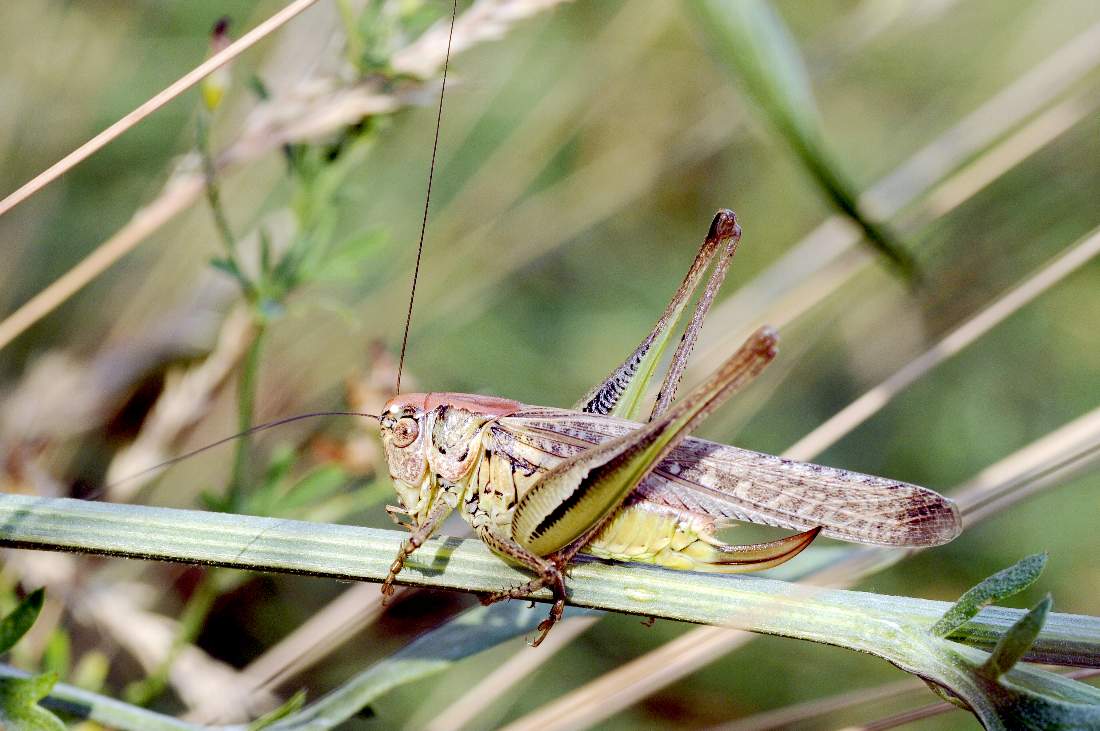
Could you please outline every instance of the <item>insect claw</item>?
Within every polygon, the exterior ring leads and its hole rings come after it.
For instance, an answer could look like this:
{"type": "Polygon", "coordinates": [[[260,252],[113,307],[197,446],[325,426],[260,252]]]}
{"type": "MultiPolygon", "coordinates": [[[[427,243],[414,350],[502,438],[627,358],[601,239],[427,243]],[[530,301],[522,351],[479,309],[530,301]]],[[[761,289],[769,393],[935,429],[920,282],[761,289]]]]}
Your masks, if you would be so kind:
{"type": "Polygon", "coordinates": [[[407,510],[399,507],[387,505],[385,511],[388,517],[397,525],[411,532],[416,529],[415,523],[408,518],[409,514],[407,510]]]}
{"type": "Polygon", "coordinates": [[[531,645],[531,647],[538,647],[546,637],[553,626],[561,620],[563,615],[565,602],[564,598],[558,598],[554,603],[547,619],[543,620],[538,626],[539,635],[531,645]]]}
{"type": "Polygon", "coordinates": [[[539,646],[547,636],[551,627],[553,626],[553,622],[549,618],[540,623],[538,627],[539,634],[534,641],[529,643],[530,647],[534,648],[539,646]]]}
{"type": "Polygon", "coordinates": [[[710,241],[717,241],[728,238],[740,238],[742,232],[737,220],[736,214],[731,209],[720,209],[715,215],[706,239],[710,241]]]}

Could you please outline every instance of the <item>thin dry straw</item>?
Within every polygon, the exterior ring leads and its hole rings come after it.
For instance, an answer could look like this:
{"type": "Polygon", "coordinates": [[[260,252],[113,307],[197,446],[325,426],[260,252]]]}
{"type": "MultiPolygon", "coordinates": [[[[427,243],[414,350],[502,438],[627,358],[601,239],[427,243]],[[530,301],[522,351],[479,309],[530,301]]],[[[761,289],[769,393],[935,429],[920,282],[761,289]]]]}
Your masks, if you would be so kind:
{"type": "Polygon", "coordinates": [[[713,727],[708,731],[765,731],[788,728],[797,723],[829,713],[861,705],[889,700],[902,695],[919,691],[927,692],[927,685],[922,681],[912,676],[905,679],[874,687],[862,688],[826,698],[821,698],[760,713],[725,724],[713,727]]]}
{"type": "Polygon", "coordinates": [[[518,679],[527,678],[535,669],[545,666],[556,653],[565,648],[574,640],[602,618],[599,614],[571,617],[558,624],[540,645],[536,653],[530,652],[526,646],[506,659],[423,727],[425,731],[459,731],[473,725],[476,720],[485,720],[482,716],[490,705],[515,686],[518,679]]]}
{"type": "MultiPolygon", "coordinates": [[[[254,698],[286,688],[294,677],[314,666],[383,614],[377,584],[369,583],[357,583],[349,588],[238,673],[236,690],[254,698]]],[[[227,723],[239,714],[240,696],[225,697],[219,694],[209,695],[187,715],[187,720],[204,724],[227,723]]],[[[394,597],[410,590],[401,586],[394,597]]]]}
{"type": "Polygon", "coordinates": [[[898,394],[938,365],[957,353],[1100,253],[1100,231],[1095,231],[1044,268],[939,341],[935,346],[912,360],[880,384],[867,392],[801,439],[785,453],[793,459],[807,460],[824,451],[880,410],[898,394]]]}
{"type": "MultiPolygon", "coordinates": [[[[994,143],[1068,91],[1100,64],[1100,22],[1079,34],[999,92],[883,178],[861,196],[860,203],[878,219],[886,220],[917,200],[960,163],[994,143]]],[[[764,321],[783,326],[766,315],[781,300],[794,300],[796,314],[810,310],[822,299],[822,289],[812,293],[799,292],[796,287],[812,273],[852,251],[860,241],[860,231],[841,217],[829,217],[767,270],[717,306],[711,319],[722,323],[729,336],[701,347],[695,362],[695,369],[711,370],[724,358],[731,340],[739,342],[747,330],[764,321]]],[[[855,266],[844,278],[854,276],[863,266],[855,266]]]]}
{"type": "Polygon", "coordinates": [[[106,270],[164,224],[189,206],[204,189],[202,175],[195,175],[174,185],[154,201],[137,212],[131,221],[58,279],[39,292],[0,323],[0,350],[106,270]]]}
{"type": "Polygon", "coordinates": [[[209,74],[231,61],[253,45],[317,2],[317,0],[295,0],[221,51],[193,69],[61,159],[0,201],[0,217],[64,174],[172,100],[199,82],[209,74]]]}
{"type": "MultiPolygon", "coordinates": [[[[883,731],[952,711],[961,710],[958,706],[944,702],[940,702],[913,709],[860,726],[846,727],[840,731],[883,731]]],[[[1090,668],[1076,670],[1063,674],[1064,677],[1076,680],[1086,680],[1100,675],[1100,669],[1090,668]]]]}
{"type": "MultiPolygon", "coordinates": [[[[792,706],[764,712],[713,727],[707,731],[775,731],[869,703],[887,700],[916,691],[927,692],[927,686],[915,677],[904,680],[809,701],[792,706]]],[[[960,708],[947,703],[936,703],[900,713],[863,726],[845,727],[842,731],[879,731],[960,708]]],[[[1077,680],[1085,680],[1100,674],[1100,670],[1092,667],[1060,673],[1064,677],[1077,680]]]]}
{"type": "MultiPolygon", "coordinates": [[[[120,229],[83,260],[20,307],[0,323],[0,350],[135,248],[162,225],[184,210],[199,197],[204,188],[204,176],[196,174],[173,177],[154,201],[141,209],[120,229]]],[[[479,0],[459,18],[456,28],[456,51],[500,37],[507,28],[563,0],[544,0],[517,2],[489,2],[479,0]],[[478,18],[484,19],[485,25],[477,25],[478,18]]],[[[423,70],[434,71],[434,64],[441,64],[444,48],[430,31],[396,54],[392,65],[395,72],[417,76],[427,75],[423,70]]],[[[273,139],[241,139],[228,150],[222,159],[237,164],[257,158],[280,144],[296,141],[298,137],[281,136],[273,139]]],[[[314,137],[330,131],[335,127],[355,121],[336,109],[347,102],[347,95],[335,94],[312,110],[312,117],[324,120],[322,125],[307,126],[308,133],[314,137]]],[[[393,111],[407,102],[379,92],[371,95],[366,109],[356,105],[357,118],[370,114],[393,111]]]]}

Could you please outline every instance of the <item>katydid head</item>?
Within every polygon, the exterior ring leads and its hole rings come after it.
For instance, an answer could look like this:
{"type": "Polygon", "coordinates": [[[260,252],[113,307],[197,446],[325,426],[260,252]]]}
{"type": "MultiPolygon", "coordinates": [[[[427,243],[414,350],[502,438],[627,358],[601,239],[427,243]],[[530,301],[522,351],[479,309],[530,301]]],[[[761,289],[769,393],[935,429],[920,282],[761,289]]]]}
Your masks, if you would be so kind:
{"type": "Polygon", "coordinates": [[[401,504],[401,512],[410,516],[418,524],[424,519],[436,495],[439,479],[460,483],[467,476],[476,460],[481,431],[487,421],[518,411],[522,404],[513,400],[481,395],[453,393],[410,393],[396,396],[384,405],[379,421],[388,468],[401,504]]]}

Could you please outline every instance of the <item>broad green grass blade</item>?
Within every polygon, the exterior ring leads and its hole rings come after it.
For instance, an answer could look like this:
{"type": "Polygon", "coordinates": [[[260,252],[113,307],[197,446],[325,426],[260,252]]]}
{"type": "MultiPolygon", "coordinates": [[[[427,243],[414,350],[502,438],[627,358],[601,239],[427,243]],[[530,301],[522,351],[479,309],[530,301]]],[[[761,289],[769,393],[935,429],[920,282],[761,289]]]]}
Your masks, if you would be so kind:
{"type": "Polygon", "coordinates": [[[834,204],[862,228],[870,244],[907,276],[915,275],[915,265],[910,255],[892,233],[861,209],[857,191],[825,144],[821,122],[804,64],[796,44],[782,19],[766,0],[701,0],[687,4],[694,14],[712,52],[720,64],[740,80],[745,90],[791,147],[807,170],[834,204]]]}
{"type": "MultiPolygon", "coordinates": [[[[2,546],[78,552],[357,580],[382,581],[407,533],[400,531],[220,513],[4,494],[0,496],[0,542],[2,546]]],[[[734,625],[751,631],[805,637],[798,622],[828,627],[827,606],[865,616],[903,616],[930,628],[952,606],[948,603],[860,592],[814,589],[756,576],[719,576],[586,560],[575,565],[570,576],[571,601],[574,605],[708,624],[734,625]],[[775,602],[781,603],[786,611],[776,612],[775,602]]],[[[478,539],[430,539],[408,560],[401,583],[487,593],[528,580],[528,574],[502,561],[478,539]]],[[[1100,667],[1100,618],[1052,612],[1026,661],[1100,667]]],[[[1023,615],[1023,611],[989,606],[951,636],[954,642],[989,649],[1023,615]]],[[[552,593],[543,589],[532,596],[537,601],[550,601],[552,593]]]]}

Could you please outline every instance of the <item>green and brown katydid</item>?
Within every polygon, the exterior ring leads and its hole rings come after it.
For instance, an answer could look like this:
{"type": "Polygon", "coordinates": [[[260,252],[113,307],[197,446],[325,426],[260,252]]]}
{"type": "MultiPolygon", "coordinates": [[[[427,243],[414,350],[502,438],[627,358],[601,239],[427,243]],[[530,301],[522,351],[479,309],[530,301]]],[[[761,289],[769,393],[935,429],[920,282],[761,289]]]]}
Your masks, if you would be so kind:
{"type": "Polygon", "coordinates": [[[718,213],[692,265],[656,325],[621,365],[570,409],[526,405],[509,399],[458,393],[413,393],[394,396],[379,417],[386,457],[400,505],[386,507],[392,519],[411,530],[381,589],[388,598],[405,561],[456,509],[493,552],[534,572],[532,581],[488,596],[486,602],[527,597],[544,586],[553,592],[555,602],[533,645],[538,645],[562,615],[566,597],[566,569],[579,551],[607,559],[652,563],[677,569],[731,573],[767,569],[793,558],[819,534],[852,542],[899,546],[933,546],[951,541],[962,529],[955,503],[923,487],[835,468],[803,463],[689,437],[692,430],[724,401],[758,375],[776,355],[776,332],[762,327],[708,379],[677,402],[678,385],[705,318],[739,243],[741,231],[732,210],[718,213]],[[633,421],[676,325],[713,260],[713,270],[670,361],[647,423],[633,421]],[[714,532],[734,521],[746,521],[802,531],[772,542],[737,546],[720,543],[714,532]]]}

